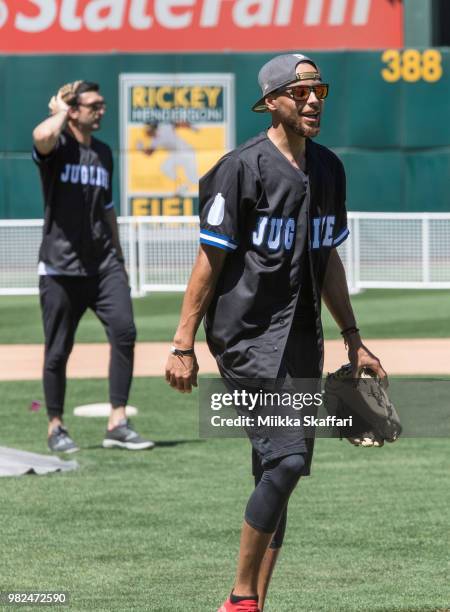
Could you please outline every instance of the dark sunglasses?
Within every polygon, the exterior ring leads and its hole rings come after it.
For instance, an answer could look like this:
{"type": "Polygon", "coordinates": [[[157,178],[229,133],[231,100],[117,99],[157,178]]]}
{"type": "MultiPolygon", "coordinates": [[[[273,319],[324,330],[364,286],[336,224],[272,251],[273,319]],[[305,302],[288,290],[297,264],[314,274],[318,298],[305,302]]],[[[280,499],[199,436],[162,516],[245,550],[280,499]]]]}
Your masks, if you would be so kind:
{"type": "Polygon", "coordinates": [[[78,106],[83,106],[88,108],[93,111],[97,111],[102,110],[106,108],[106,103],[107,102],[104,101],[100,102],[95,102],[88,104],[82,103],[78,103],[78,106]]]}
{"type": "Polygon", "coordinates": [[[320,100],[324,99],[327,97],[329,90],[329,84],[324,83],[317,85],[298,85],[286,88],[280,91],[280,93],[287,93],[290,97],[296,101],[306,101],[310,96],[311,92],[314,92],[315,96],[320,100]]]}

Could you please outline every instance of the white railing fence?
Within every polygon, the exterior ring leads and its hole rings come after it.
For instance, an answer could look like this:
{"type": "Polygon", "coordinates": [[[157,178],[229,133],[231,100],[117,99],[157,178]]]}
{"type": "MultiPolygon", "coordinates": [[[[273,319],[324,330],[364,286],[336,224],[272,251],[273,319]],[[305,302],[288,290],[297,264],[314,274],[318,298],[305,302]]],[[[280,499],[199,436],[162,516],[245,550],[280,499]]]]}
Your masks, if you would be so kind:
{"type": "MultiPolygon", "coordinates": [[[[450,288],[450,213],[371,213],[351,212],[349,216],[350,236],[339,250],[346,269],[349,287],[353,293],[367,288],[450,288]]],[[[198,217],[124,217],[119,219],[120,235],[133,295],[144,295],[152,291],[184,291],[198,248],[198,217]]],[[[0,220],[0,295],[36,294],[38,285],[37,272],[37,259],[42,230],[42,220],[0,220]]]]}

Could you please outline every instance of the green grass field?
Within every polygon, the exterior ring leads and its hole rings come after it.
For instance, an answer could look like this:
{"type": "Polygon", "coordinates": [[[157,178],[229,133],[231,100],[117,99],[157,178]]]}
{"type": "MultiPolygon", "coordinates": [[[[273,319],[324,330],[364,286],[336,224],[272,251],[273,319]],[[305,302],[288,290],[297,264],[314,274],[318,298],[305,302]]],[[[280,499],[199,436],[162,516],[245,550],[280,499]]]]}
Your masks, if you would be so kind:
{"type": "MultiPolygon", "coordinates": [[[[107,392],[105,380],[71,380],[68,391],[68,426],[83,450],[75,456],[81,469],[65,474],[1,479],[1,506],[0,591],[11,589],[66,590],[70,595],[70,610],[183,612],[213,612],[231,589],[243,508],[252,485],[249,469],[249,445],[245,439],[199,440],[197,396],[176,394],[161,379],[136,379],[130,401],[141,410],[135,421],[140,432],[154,437],[158,444],[153,451],[134,453],[101,449],[104,419],[80,419],[69,415],[74,404],[103,400],[107,392]]],[[[404,439],[382,449],[354,448],[344,441],[318,439],[312,477],[301,482],[291,501],[286,542],[266,607],[268,612],[422,611],[450,607],[448,508],[450,504],[448,480],[449,441],[442,439],[404,439]]],[[[30,400],[42,398],[40,382],[1,383],[3,401],[0,408],[1,444],[45,453],[45,414],[28,412],[30,400]]]]}
{"type": "MultiPolygon", "coordinates": [[[[368,290],[352,298],[359,325],[365,338],[397,338],[446,337],[450,336],[449,314],[450,310],[450,291],[426,291],[368,290]]],[[[155,293],[150,296],[133,300],[139,341],[169,341],[173,336],[178,320],[182,294],[155,293]]],[[[39,343],[43,340],[38,297],[0,297],[0,343],[39,343]]],[[[82,342],[104,342],[105,337],[102,327],[90,312],[82,320],[76,339],[82,342]]],[[[339,338],[338,330],[324,307],[324,325],[326,338],[339,338]]],[[[200,330],[199,339],[203,338],[203,330],[200,330]]]]}
{"type": "MultiPolygon", "coordinates": [[[[160,378],[135,379],[130,403],[138,407],[137,429],[158,442],[154,451],[137,453],[101,449],[104,419],[81,419],[71,416],[74,405],[102,401],[108,396],[106,380],[70,380],[67,399],[67,423],[81,450],[75,457],[81,468],[73,473],[0,479],[1,536],[0,557],[0,590],[63,590],[69,592],[70,602],[66,609],[84,611],[214,612],[232,587],[242,513],[251,488],[249,443],[244,439],[200,440],[198,436],[198,395],[178,395],[160,378]]],[[[266,612],[422,612],[450,608],[450,578],[448,512],[450,503],[448,439],[404,439],[382,449],[360,449],[338,440],[317,440],[312,477],[303,480],[291,499],[286,542],[267,602],[266,612]]],[[[368,291],[352,299],[365,337],[395,337],[448,336],[449,292],[368,291]]],[[[41,382],[1,383],[0,445],[46,453],[46,418],[43,410],[34,414],[27,409],[33,399],[42,400],[41,382]]],[[[170,340],[176,325],[181,295],[156,294],[134,302],[140,340],[170,340]]],[[[37,298],[0,298],[0,342],[42,342],[37,298]]],[[[87,316],[80,327],[78,341],[104,341],[103,330],[93,316],[87,316]]],[[[328,316],[324,317],[327,337],[338,337],[328,316]]]]}

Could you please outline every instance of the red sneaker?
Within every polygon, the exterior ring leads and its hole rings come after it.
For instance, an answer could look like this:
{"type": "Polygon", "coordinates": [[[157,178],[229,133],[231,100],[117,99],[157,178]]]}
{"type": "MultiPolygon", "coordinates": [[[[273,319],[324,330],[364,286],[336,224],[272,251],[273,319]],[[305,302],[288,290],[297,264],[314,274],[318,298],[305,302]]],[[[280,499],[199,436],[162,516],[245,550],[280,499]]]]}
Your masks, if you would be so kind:
{"type": "Polygon", "coordinates": [[[241,600],[237,603],[232,603],[229,597],[222,605],[217,612],[261,612],[257,601],[252,599],[241,600]]]}

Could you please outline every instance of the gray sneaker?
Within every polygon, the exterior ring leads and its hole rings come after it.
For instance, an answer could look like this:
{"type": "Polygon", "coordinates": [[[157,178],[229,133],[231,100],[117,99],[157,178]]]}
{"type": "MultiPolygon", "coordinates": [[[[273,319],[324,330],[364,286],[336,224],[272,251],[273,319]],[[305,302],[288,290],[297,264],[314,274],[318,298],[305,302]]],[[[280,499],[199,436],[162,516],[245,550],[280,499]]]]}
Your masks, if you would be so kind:
{"type": "Polygon", "coordinates": [[[124,448],[130,450],[137,450],[152,449],[155,445],[153,441],[141,437],[131,426],[130,421],[124,419],[114,429],[107,431],[102,444],[104,448],[115,448],[113,447],[124,448]]]}
{"type": "Polygon", "coordinates": [[[57,426],[52,432],[48,439],[48,447],[50,451],[55,452],[73,453],[79,451],[79,448],[71,438],[65,428],[61,426],[57,426]]]}

